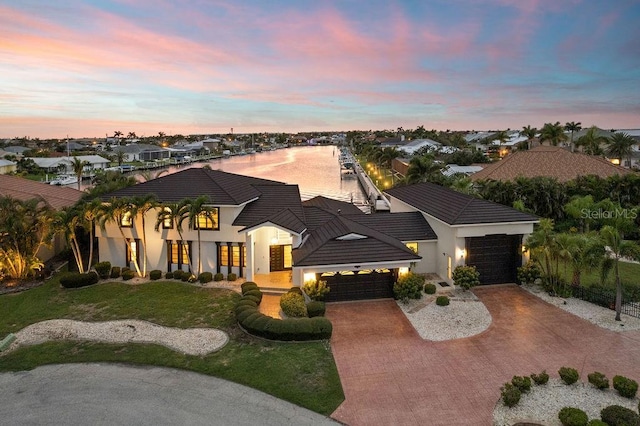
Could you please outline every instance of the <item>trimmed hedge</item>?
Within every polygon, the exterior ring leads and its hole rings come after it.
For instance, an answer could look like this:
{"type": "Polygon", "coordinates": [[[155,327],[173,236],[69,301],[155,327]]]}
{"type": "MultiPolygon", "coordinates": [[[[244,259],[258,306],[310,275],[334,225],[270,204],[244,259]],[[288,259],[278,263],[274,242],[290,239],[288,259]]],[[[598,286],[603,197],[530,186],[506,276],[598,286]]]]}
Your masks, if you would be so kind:
{"type": "Polygon", "coordinates": [[[446,296],[438,296],[436,299],[436,304],[439,306],[448,306],[450,302],[449,298],[446,296]]]}
{"type": "Polygon", "coordinates": [[[100,279],[106,279],[110,277],[111,268],[111,264],[108,260],[103,262],[99,262],[94,265],[94,268],[98,275],[100,279]]]}
{"type": "Polygon", "coordinates": [[[579,377],[579,374],[577,370],[573,368],[567,367],[561,367],[558,371],[559,376],[566,385],[570,385],[578,381],[579,377]]]}
{"type": "Polygon", "coordinates": [[[248,281],[241,284],[241,290],[242,294],[245,294],[247,291],[252,290],[259,290],[259,289],[258,285],[254,282],[250,281],[248,281]]]}
{"type": "Polygon", "coordinates": [[[613,388],[618,391],[619,395],[628,398],[634,398],[638,390],[638,384],[636,381],[620,375],[613,376],[613,388]]]}
{"type": "MultiPolygon", "coordinates": [[[[253,294],[246,294],[237,302],[234,310],[236,319],[242,328],[250,334],[271,340],[288,341],[300,341],[330,339],[332,332],[332,325],[330,321],[323,317],[278,319],[265,315],[258,311],[258,306],[261,299],[261,292],[256,286],[247,285],[247,293],[253,294]],[[256,295],[260,292],[260,298],[256,295]]],[[[301,296],[291,291],[292,295],[301,296]]]]}
{"type": "Polygon", "coordinates": [[[622,406],[616,405],[611,405],[601,410],[601,418],[608,426],[640,426],[640,416],[632,410],[622,406]]]}
{"type": "Polygon", "coordinates": [[[282,295],[280,299],[280,306],[283,312],[289,317],[307,317],[307,310],[305,302],[304,296],[296,291],[290,290],[289,292],[282,295]]]}
{"type": "Polygon", "coordinates": [[[202,272],[198,277],[198,281],[203,284],[205,284],[211,282],[213,279],[213,274],[210,272],[202,272]]]}
{"type": "Polygon", "coordinates": [[[121,275],[121,268],[118,266],[114,266],[111,268],[110,277],[111,278],[119,278],[121,275]]]}
{"type": "Polygon", "coordinates": [[[126,281],[133,279],[135,275],[135,272],[129,269],[125,269],[127,270],[123,270],[122,274],[122,278],[125,282],[126,281]]]}
{"type": "Polygon", "coordinates": [[[587,424],[587,426],[609,426],[605,422],[599,419],[591,419],[587,424]]]}
{"type": "Polygon", "coordinates": [[[229,273],[227,276],[227,281],[232,282],[236,281],[237,279],[237,275],[234,273],[229,273]]]}
{"type": "Polygon", "coordinates": [[[159,280],[162,276],[162,271],[158,270],[151,270],[149,274],[150,280],[159,280]]]}
{"type": "Polygon", "coordinates": [[[166,273],[165,276],[166,279],[173,279],[174,277],[174,273],[170,271],[166,273]]]}
{"type": "Polygon", "coordinates": [[[582,410],[577,408],[571,407],[563,407],[558,414],[558,418],[559,418],[563,426],[587,426],[588,421],[588,417],[586,413],[582,410]]]}
{"type": "Polygon", "coordinates": [[[314,317],[323,316],[325,315],[326,307],[325,308],[325,303],[321,301],[312,301],[307,304],[307,313],[310,318],[314,317]]]}
{"type": "Polygon", "coordinates": [[[426,283],[424,286],[424,292],[427,294],[435,294],[437,290],[436,285],[432,283],[426,283]]]}
{"type": "Polygon", "coordinates": [[[65,288],[79,288],[91,285],[98,283],[99,279],[98,274],[93,271],[86,273],[68,273],[60,278],[60,284],[65,288]]]}
{"type": "Polygon", "coordinates": [[[224,279],[224,275],[221,273],[216,273],[213,278],[216,282],[222,281],[224,279]]]}

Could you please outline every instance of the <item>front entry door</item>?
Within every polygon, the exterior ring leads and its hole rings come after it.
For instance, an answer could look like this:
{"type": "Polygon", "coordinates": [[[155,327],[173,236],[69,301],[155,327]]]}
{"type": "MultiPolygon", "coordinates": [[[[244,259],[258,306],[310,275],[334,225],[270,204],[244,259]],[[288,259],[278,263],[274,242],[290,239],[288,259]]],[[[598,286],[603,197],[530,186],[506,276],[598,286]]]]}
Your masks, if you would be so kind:
{"type": "Polygon", "coordinates": [[[291,254],[292,250],[292,245],[270,245],[270,270],[271,272],[287,270],[291,269],[292,265],[292,258],[291,254]]]}

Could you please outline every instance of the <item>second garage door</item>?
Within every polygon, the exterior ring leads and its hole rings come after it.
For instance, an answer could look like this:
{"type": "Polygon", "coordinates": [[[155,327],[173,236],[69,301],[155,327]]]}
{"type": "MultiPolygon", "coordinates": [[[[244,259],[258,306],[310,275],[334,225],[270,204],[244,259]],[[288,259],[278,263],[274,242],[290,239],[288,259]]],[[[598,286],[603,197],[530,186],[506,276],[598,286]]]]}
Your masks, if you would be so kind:
{"type": "Polygon", "coordinates": [[[467,265],[476,267],[480,275],[481,284],[491,284],[512,283],[516,282],[517,269],[521,264],[521,251],[522,235],[508,235],[500,234],[498,235],[489,235],[481,237],[470,237],[466,238],[467,265]]]}

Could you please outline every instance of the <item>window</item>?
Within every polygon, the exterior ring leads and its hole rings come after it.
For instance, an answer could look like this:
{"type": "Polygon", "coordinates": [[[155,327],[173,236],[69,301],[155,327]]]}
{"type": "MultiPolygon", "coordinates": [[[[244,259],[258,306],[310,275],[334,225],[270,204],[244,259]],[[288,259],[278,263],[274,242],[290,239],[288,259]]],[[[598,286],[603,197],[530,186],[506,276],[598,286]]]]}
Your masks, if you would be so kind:
{"type": "Polygon", "coordinates": [[[120,219],[120,226],[122,227],[126,227],[130,228],[133,227],[133,217],[130,211],[123,213],[120,219]]]}
{"type": "Polygon", "coordinates": [[[162,228],[165,229],[173,229],[173,221],[171,215],[172,213],[170,208],[166,207],[163,209],[162,216],[163,220],[162,221],[162,228]]]}
{"type": "Polygon", "coordinates": [[[207,230],[219,230],[219,226],[218,215],[219,211],[218,208],[211,208],[210,211],[200,213],[197,217],[194,225],[194,229],[207,230]]]}
{"type": "Polygon", "coordinates": [[[128,267],[134,266],[134,261],[140,266],[140,240],[136,239],[127,239],[126,250],[126,263],[128,267]]]}
{"type": "Polygon", "coordinates": [[[418,254],[418,243],[416,242],[409,242],[405,244],[407,245],[406,246],[415,253],[418,254]]]}
{"type": "Polygon", "coordinates": [[[175,264],[189,264],[190,257],[189,254],[189,246],[188,241],[178,241],[171,244],[170,263],[175,264]]]}
{"type": "MultiPolygon", "coordinates": [[[[240,266],[240,246],[237,245],[231,246],[231,257],[229,251],[229,246],[225,245],[220,245],[220,266],[240,266]]],[[[242,264],[246,266],[246,246],[242,246],[242,264]]]]}
{"type": "Polygon", "coordinates": [[[238,246],[232,246],[232,255],[233,253],[232,260],[232,266],[239,266],[240,264],[240,247],[238,246]]]}
{"type": "Polygon", "coordinates": [[[229,266],[229,250],[228,252],[229,247],[225,245],[224,245],[220,247],[220,265],[223,266],[229,266]]]}

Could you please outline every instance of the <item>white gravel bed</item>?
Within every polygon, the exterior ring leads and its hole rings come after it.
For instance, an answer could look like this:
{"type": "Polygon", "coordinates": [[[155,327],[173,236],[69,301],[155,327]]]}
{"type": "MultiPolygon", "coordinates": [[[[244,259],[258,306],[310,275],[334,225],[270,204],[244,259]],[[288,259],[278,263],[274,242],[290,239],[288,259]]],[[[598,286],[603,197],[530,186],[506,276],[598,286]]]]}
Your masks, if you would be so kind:
{"type": "Polygon", "coordinates": [[[640,330],[640,319],[623,314],[621,316],[621,321],[615,321],[615,311],[578,299],[570,297],[571,298],[554,297],[549,295],[541,286],[535,285],[522,285],[524,289],[543,300],[603,328],[613,331],[620,332],[636,330],[640,330]]]}
{"type": "Polygon", "coordinates": [[[479,334],[488,329],[492,321],[491,315],[481,301],[471,292],[456,291],[449,295],[451,303],[447,306],[439,306],[435,303],[436,295],[425,295],[419,300],[411,300],[407,303],[397,302],[400,307],[420,336],[425,340],[442,341],[468,337],[479,334]]]}
{"type": "Polygon", "coordinates": [[[8,350],[12,350],[21,345],[35,345],[51,340],[86,340],[113,343],[150,343],[162,345],[176,351],[191,355],[205,355],[221,348],[229,341],[226,333],[217,329],[201,328],[182,329],[160,326],[149,322],[137,320],[123,320],[100,322],[86,322],[62,319],[44,321],[30,325],[15,333],[16,339],[8,350]]]}
{"type": "Polygon", "coordinates": [[[590,420],[600,418],[600,411],[610,405],[621,405],[634,411],[638,410],[638,398],[631,399],[621,397],[614,389],[599,390],[588,383],[580,382],[567,386],[559,379],[551,378],[546,385],[537,385],[533,384],[529,392],[523,394],[519,403],[511,408],[505,407],[501,398],[497,403],[493,413],[494,419],[494,426],[507,426],[512,425],[519,421],[527,420],[549,426],[562,426],[558,418],[558,413],[563,407],[568,406],[578,408],[586,412],[590,420]]]}

